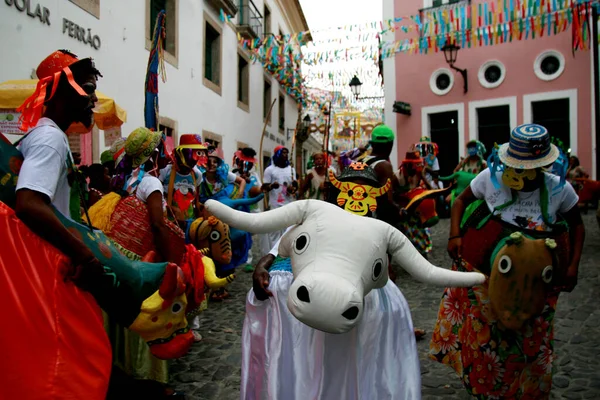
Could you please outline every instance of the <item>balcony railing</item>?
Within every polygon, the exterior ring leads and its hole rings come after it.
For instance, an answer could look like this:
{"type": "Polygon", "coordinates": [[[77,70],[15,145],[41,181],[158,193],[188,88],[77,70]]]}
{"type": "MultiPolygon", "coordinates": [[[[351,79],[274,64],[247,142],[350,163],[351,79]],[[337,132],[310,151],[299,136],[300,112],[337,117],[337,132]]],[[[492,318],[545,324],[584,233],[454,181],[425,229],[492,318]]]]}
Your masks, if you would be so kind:
{"type": "Polygon", "coordinates": [[[251,39],[253,39],[261,37],[263,33],[263,16],[255,5],[252,0],[239,0],[238,27],[238,31],[241,35],[251,39]]]}
{"type": "Polygon", "coordinates": [[[233,17],[237,14],[238,10],[235,4],[235,0],[208,0],[209,2],[218,13],[221,9],[228,15],[228,16],[233,17]]]}

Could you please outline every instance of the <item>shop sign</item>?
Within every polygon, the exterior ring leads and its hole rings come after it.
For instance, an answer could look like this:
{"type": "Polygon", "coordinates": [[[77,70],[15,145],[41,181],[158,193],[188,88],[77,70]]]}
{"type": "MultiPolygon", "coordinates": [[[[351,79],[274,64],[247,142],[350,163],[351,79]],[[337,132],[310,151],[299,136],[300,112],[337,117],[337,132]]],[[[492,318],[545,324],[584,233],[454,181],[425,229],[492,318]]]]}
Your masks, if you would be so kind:
{"type": "Polygon", "coordinates": [[[101,46],[101,41],[98,35],[93,35],[90,28],[86,29],[71,21],[63,17],[63,28],[62,30],[63,34],[68,34],[68,36],[73,38],[85,44],[87,44],[94,48],[94,49],[99,50],[101,46]]]}
{"type": "Polygon", "coordinates": [[[34,7],[32,0],[5,0],[5,3],[9,6],[14,6],[18,11],[26,13],[29,17],[33,18],[37,18],[43,24],[51,25],[49,19],[50,12],[47,7],[42,7],[39,3],[34,7]]]}
{"type": "Polygon", "coordinates": [[[21,114],[16,112],[13,110],[0,110],[0,132],[4,134],[23,134],[24,132],[19,129],[19,119],[21,114]]]}

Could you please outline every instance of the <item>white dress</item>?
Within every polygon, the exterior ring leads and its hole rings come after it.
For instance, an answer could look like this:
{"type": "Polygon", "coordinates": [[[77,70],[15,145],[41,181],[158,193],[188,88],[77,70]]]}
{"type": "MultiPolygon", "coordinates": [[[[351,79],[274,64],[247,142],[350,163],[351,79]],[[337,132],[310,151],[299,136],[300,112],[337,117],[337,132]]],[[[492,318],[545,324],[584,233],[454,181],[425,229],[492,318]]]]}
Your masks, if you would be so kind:
{"type": "Polygon", "coordinates": [[[397,286],[390,280],[384,288],[371,291],[366,297],[362,320],[356,328],[346,334],[330,334],[310,328],[293,317],[286,305],[288,290],[294,278],[289,268],[273,266],[269,287],[274,296],[265,301],[259,301],[252,290],[248,292],[242,339],[242,357],[241,400],[265,399],[274,400],[346,400],[421,399],[420,366],[409,306],[397,286]]]}

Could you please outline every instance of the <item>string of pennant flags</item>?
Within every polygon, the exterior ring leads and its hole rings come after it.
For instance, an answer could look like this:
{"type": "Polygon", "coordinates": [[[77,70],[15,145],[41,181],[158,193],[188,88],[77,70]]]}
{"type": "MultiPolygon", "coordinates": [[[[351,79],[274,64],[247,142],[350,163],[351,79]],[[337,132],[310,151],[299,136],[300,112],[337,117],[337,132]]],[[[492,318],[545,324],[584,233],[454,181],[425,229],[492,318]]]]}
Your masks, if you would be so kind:
{"type": "MultiPolygon", "coordinates": [[[[312,66],[338,62],[363,60],[377,63],[398,53],[413,54],[426,54],[440,51],[444,45],[450,42],[465,48],[471,48],[496,45],[560,34],[570,29],[572,36],[572,51],[587,50],[591,47],[591,27],[589,22],[593,7],[600,11],[599,0],[493,0],[482,3],[460,2],[422,10],[416,15],[330,28],[317,31],[306,31],[281,35],[269,35],[249,40],[237,34],[240,47],[248,51],[252,62],[260,62],[269,73],[274,76],[288,94],[305,105],[308,97],[304,90],[304,78],[301,73],[302,65],[312,66]],[[332,49],[318,51],[309,44],[313,36],[320,32],[336,34],[318,42],[332,45],[332,49]],[[393,34],[398,40],[382,40],[393,34]],[[353,44],[344,47],[344,42],[353,44]]],[[[234,27],[232,19],[221,10],[220,19],[234,27]]]]}

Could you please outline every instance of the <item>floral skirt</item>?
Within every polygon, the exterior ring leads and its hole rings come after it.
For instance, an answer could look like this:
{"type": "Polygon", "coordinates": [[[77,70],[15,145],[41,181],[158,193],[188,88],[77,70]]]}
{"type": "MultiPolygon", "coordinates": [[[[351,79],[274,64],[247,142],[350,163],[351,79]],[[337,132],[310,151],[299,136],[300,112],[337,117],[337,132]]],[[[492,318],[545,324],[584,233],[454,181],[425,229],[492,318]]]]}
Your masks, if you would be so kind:
{"type": "MultiPolygon", "coordinates": [[[[479,399],[507,399],[545,399],[549,397],[552,382],[553,344],[553,323],[558,295],[549,296],[541,314],[527,322],[520,331],[509,330],[497,323],[489,301],[487,281],[482,285],[471,288],[446,288],[442,297],[437,320],[430,345],[430,357],[439,362],[451,366],[462,380],[469,394],[479,399]]],[[[461,265],[453,264],[453,270],[472,271],[474,267],[462,260],[461,265]]]]}

